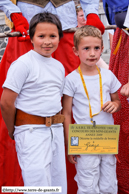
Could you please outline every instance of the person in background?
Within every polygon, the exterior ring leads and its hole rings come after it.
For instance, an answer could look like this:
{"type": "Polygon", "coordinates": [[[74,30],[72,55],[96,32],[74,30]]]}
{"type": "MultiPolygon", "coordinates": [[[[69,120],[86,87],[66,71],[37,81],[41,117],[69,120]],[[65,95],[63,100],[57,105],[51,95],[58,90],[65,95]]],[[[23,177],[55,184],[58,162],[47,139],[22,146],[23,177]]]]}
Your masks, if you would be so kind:
{"type": "Polygon", "coordinates": [[[76,4],[76,8],[77,20],[78,24],[77,27],[80,27],[85,25],[86,23],[86,19],[85,19],[83,10],[80,4],[78,4],[77,6],[76,4]]]}
{"type": "MultiPolygon", "coordinates": [[[[83,10],[80,4],[78,4],[77,6],[76,4],[76,8],[77,20],[78,23],[77,27],[80,27],[86,25],[86,21],[83,10]]],[[[97,62],[97,66],[100,67],[108,69],[109,67],[104,60],[100,57],[99,61],[97,62]]],[[[72,46],[74,46],[73,44],[72,46]]],[[[73,35],[74,37],[74,34],[73,35]]],[[[73,40],[73,37],[72,38],[73,40]]]]}
{"type": "MultiPolygon", "coordinates": [[[[107,22],[109,26],[109,23],[111,25],[115,25],[115,17],[114,19],[115,14],[113,10],[114,10],[114,6],[111,6],[111,8],[108,4],[108,0],[103,0],[103,7],[106,15],[106,19],[109,21],[107,22]]],[[[113,40],[114,30],[108,30],[110,43],[110,50],[112,48],[112,44],[113,40]]]]}
{"type": "Polygon", "coordinates": [[[114,30],[108,30],[109,34],[110,45],[110,49],[112,49],[112,44],[113,40],[114,30]]]}
{"type": "MultiPolygon", "coordinates": [[[[73,0],[61,0],[55,1],[57,0],[49,1],[51,0],[45,1],[37,1],[33,4],[33,0],[17,0],[17,4],[13,4],[10,0],[0,0],[0,8],[13,23],[13,27],[12,32],[17,31],[21,32],[22,36],[20,37],[12,37],[8,39],[8,43],[1,62],[0,69],[0,97],[3,91],[2,86],[5,80],[8,69],[13,61],[14,61],[22,55],[31,50],[33,46],[28,35],[29,23],[32,17],[38,13],[46,11],[57,15],[61,21],[63,32],[63,37],[60,41],[58,47],[52,56],[61,62],[65,68],[65,73],[66,75],[78,67],[80,61],[78,57],[74,55],[72,47],[73,45],[73,36],[74,32],[67,32],[67,29],[74,28],[77,26],[77,21],[76,14],[75,5],[73,0]]],[[[0,156],[1,160],[0,165],[0,186],[6,186],[10,185],[15,186],[23,185],[21,174],[17,159],[15,148],[15,141],[11,140],[9,136],[8,137],[8,132],[5,124],[0,114],[0,156]]],[[[99,5],[98,4],[99,0],[95,0],[91,5],[88,0],[80,0],[81,5],[84,12],[85,18],[87,18],[87,24],[95,26],[99,28],[103,34],[105,29],[103,24],[100,20],[98,14],[98,9],[99,5]]],[[[71,166],[67,165],[68,177],[68,193],[72,193],[76,192],[76,187],[73,182],[73,177],[71,180],[71,175],[73,176],[74,169],[71,170],[71,166]]],[[[13,1],[16,3],[16,0],[13,1]]]]}

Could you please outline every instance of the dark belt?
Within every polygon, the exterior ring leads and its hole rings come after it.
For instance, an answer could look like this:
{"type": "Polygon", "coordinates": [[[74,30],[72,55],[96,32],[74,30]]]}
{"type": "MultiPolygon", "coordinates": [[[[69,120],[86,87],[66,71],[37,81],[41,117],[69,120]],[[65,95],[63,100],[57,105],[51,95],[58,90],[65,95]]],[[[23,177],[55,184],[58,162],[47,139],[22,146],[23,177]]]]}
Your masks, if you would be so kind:
{"type": "Polygon", "coordinates": [[[29,124],[44,124],[48,127],[50,127],[52,124],[63,123],[65,118],[64,119],[64,115],[60,115],[62,114],[60,112],[53,116],[49,117],[43,117],[29,114],[22,111],[18,109],[16,111],[15,126],[17,126],[29,124]]]}

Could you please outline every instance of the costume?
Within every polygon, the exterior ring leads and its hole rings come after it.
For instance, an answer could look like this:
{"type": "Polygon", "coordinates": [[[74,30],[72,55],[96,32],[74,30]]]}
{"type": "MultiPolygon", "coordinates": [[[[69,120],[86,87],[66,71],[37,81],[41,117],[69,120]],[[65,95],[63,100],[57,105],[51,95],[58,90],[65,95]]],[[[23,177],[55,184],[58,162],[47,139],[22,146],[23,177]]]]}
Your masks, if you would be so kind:
{"type": "MultiPolygon", "coordinates": [[[[118,157],[120,161],[121,162],[117,162],[117,167],[118,187],[118,193],[121,194],[129,194],[129,179],[128,181],[129,173],[129,160],[128,156],[129,150],[129,124],[128,126],[129,120],[129,115],[128,117],[129,109],[129,105],[127,99],[127,97],[121,95],[119,90],[118,92],[122,107],[121,108],[119,112],[114,114],[114,120],[115,124],[119,124],[120,126],[119,148],[118,157]]],[[[110,70],[114,73],[119,80],[121,82],[122,86],[128,83],[129,62],[129,46],[128,48],[129,42],[129,37],[124,31],[119,28],[117,28],[115,34],[114,33],[113,45],[111,53],[110,61],[109,66],[110,70]],[[120,45],[118,50],[114,55],[114,51],[116,50],[116,47],[120,38],[121,37],[122,37],[120,45]]],[[[129,27],[129,25],[124,25],[128,27],[129,27]]],[[[127,22],[129,20],[129,16],[128,18],[127,22]]],[[[125,23],[128,24],[128,22],[125,23]]]]}
{"type": "MultiPolygon", "coordinates": [[[[119,149],[118,156],[120,162],[117,161],[117,168],[118,188],[118,194],[129,194],[129,179],[128,181],[129,173],[129,162],[128,158],[129,148],[128,144],[129,140],[129,126],[128,128],[129,119],[128,115],[129,109],[129,105],[125,96],[120,95],[120,90],[118,90],[118,94],[121,101],[121,106],[122,106],[119,112],[118,112],[113,115],[115,124],[120,125],[119,149]]],[[[121,82],[122,86],[128,83],[128,75],[129,59],[128,61],[129,56],[129,52],[128,48],[129,42],[129,37],[124,31],[119,28],[117,28],[114,35],[113,40],[112,48],[110,57],[109,68],[115,75],[118,79],[121,82]],[[117,47],[117,46],[121,36],[122,38],[119,46],[117,47]],[[119,48],[117,51],[116,52],[116,48],[119,48]]],[[[116,17],[120,14],[125,15],[125,23],[123,18],[120,20],[121,15],[118,20],[118,22],[116,20],[116,24],[118,23],[120,26],[128,27],[129,29],[129,16],[128,14],[124,14],[127,10],[128,9],[129,1],[127,0],[121,1],[114,1],[106,0],[105,2],[107,3],[109,8],[114,8],[113,12],[115,15],[115,20],[117,19],[116,17]],[[123,23],[119,24],[120,21],[123,23]]],[[[112,16],[111,9],[109,13],[106,12],[107,17],[108,19],[112,16]]],[[[109,19],[109,23],[112,24],[112,23],[109,19]]]]}
{"type": "MultiPolygon", "coordinates": [[[[78,185],[78,194],[83,194],[81,193],[89,194],[106,193],[117,194],[117,190],[116,167],[115,155],[80,155],[80,158],[77,158],[77,162],[76,167],[77,173],[75,179],[78,185]]],[[[91,120],[89,115],[89,111],[85,111],[89,109],[89,102],[86,96],[80,76],[75,70],[66,77],[65,85],[64,87],[63,94],[73,97],[73,102],[72,110],[74,119],[77,124],[91,124],[91,120]]],[[[99,78],[99,74],[93,76],[89,76],[83,75],[86,85],[90,100],[92,111],[92,115],[100,111],[100,93],[99,78]]],[[[102,83],[103,91],[103,104],[106,102],[111,100],[110,93],[114,93],[120,88],[121,84],[113,74],[111,71],[101,68],[102,83]]],[[[112,114],[105,112],[101,111],[98,115],[94,116],[94,120],[96,121],[96,124],[105,124],[110,125],[114,124],[112,114]]]]}
{"type": "MultiPolygon", "coordinates": [[[[43,11],[50,11],[50,12],[58,15],[60,20],[62,24],[63,30],[77,26],[75,6],[73,0],[59,7],[55,8],[50,1],[44,8],[42,8],[33,4],[18,1],[17,6],[13,4],[10,0],[0,0],[0,10],[3,10],[8,18],[11,19],[10,14],[13,13],[17,13],[22,12],[25,17],[29,22],[32,17],[36,14],[43,11]]],[[[18,165],[17,158],[15,150],[15,142],[10,139],[8,135],[6,126],[0,114],[1,123],[0,121],[0,147],[1,153],[0,172],[0,185],[8,186],[9,185],[23,185],[19,166],[18,165]]],[[[29,40],[24,42],[18,42],[18,37],[12,37],[14,38],[9,38],[7,46],[3,57],[1,62],[0,69],[0,86],[3,85],[8,69],[13,61],[33,48],[32,44],[29,40]]],[[[64,32],[64,37],[60,41],[58,48],[53,54],[53,57],[62,62],[65,68],[66,76],[70,72],[77,68],[79,62],[79,58],[75,56],[72,49],[73,43],[73,33],[68,33],[64,32]]],[[[97,14],[98,12],[98,4],[99,0],[94,0],[94,5],[89,4],[89,0],[81,0],[80,2],[85,14],[85,18],[90,12],[97,14]],[[87,5],[89,6],[87,10],[87,5]]],[[[69,189],[68,193],[74,193],[76,189],[76,185],[72,186],[73,177],[71,178],[72,173],[71,172],[67,175],[72,180],[68,181],[69,189]]],[[[2,92],[2,88],[0,87],[0,97],[2,92]]],[[[71,170],[72,165],[67,167],[71,170]]]]}
{"type": "MultiPolygon", "coordinates": [[[[15,105],[16,109],[19,109],[29,114],[34,115],[45,117],[54,115],[59,112],[62,108],[61,103],[61,99],[64,82],[65,71],[63,65],[58,61],[52,58],[46,58],[32,50],[27,53],[14,62],[10,67],[5,81],[3,87],[6,87],[19,94],[16,100],[15,105]]],[[[56,124],[50,127],[46,127],[46,125],[25,125],[15,126],[14,139],[15,137],[16,147],[19,163],[22,170],[22,174],[25,186],[62,186],[62,194],[67,194],[66,175],[65,158],[64,145],[64,141],[63,128],[62,123],[56,124]]]]}
{"type": "Polygon", "coordinates": [[[122,11],[126,11],[128,6],[128,0],[122,0],[124,1],[116,0],[111,0],[113,1],[109,0],[103,0],[103,7],[105,11],[106,17],[107,15],[108,23],[114,25],[115,23],[115,18],[114,20],[115,14],[116,13],[122,11]]]}
{"type": "MultiPolygon", "coordinates": [[[[40,12],[46,11],[50,12],[54,14],[57,14],[62,24],[63,31],[64,30],[76,27],[77,25],[76,13],[74,1],[71,1],[63,5],[56,8],[54,6],[50,1],[44,8],[31,4],[18,1],[17,6],[11,3],[11,2],[12,1],[8,0],[6,2],[3,0],[0,3],[0,9],[3,10],[8,18],[11,19],[10,16],[11,13],[17,13],[22,12],[23,16],[27,19],[28,22],[30,22],[30,19],[36,14],[40,12]]],[[[60,61],[64,65],[66,73],[66,75],[75,69],[76,69],[79,63],[79,59],[73,53],[72,47],[73,45],[73,41],[72,37],[73,33],[64,33],[64,37],[63,38],[60,42],[58,48],[53,55],[53,57],[60,61]],[[67,50],[67,54],[63,51],[67,50]]],[[[12,38],[14,39],[9,39],[9,43],[8,43],[6,51],[5,50],[5,56],[3,56],[3,59],[2,64],[4,60],[4,64],[5,62],[9,51],[11,50],[8,51],[8,47],[16,42],[14,47],[18,48],[19,52],[15,51],[14,52],[13,58],[9,59],[8,63],[7,64],[7,69],[13,61],[17,59],[20,55],[25,53],[32,49],[32,44],[29,43],[31,42],[24,42],[22,45],[22,42],[19,46],[19,41],[17,44],[17,40],[13,40],[18,38],[12,38]],[[6,53],[7,50],[8,52],[6,53]]],[[[89,4],[88,0],[85,1],[81,0],[81,4],[85,14],[85,18],[89,13],[93,12],[92,13],[98,14],[98,4],[99,0],[95,0],[93,5],[89,4]],[[86,7],[88,4],[88,12],[86,11],[87,7],[86,7]]],[[[1,67],[0,71],[5,71],[4,68],[1,67]]],[[[8,72],[6,70],[5,74],[8,72]]],[[[5,80],[5,75],[4,77],[5,80]]]]}

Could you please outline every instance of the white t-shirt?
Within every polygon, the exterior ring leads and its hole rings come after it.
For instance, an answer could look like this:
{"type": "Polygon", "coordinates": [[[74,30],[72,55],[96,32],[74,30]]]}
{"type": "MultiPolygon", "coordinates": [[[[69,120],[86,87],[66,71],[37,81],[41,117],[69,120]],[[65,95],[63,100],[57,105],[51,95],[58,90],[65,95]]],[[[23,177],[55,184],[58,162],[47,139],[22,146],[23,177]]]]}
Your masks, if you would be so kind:
{"type": "Polygon", "coordinates": [[[44,57],[36,52],[32,50],[30,51],[19,58],[14,62],[11,65],[8,72],[7,77],[3,85],[3,87],[9,88],[10,89],[18,94],[15,105],[16,107],[17,108],[25,112],[33,115],[37,115],[45,117],[54,115],[59,112],[62,108],[61,103],[61,99],[64,83],[65,71],[63,65],[58,61],[51,57],[50,58],[44,57]]]}
{"type": "MultiPolygon", "coordinates": [[[[92,124],[91,121],[89,114],[89,103],[85,92],[83,86],[79,73],[77,73],[75,69],[74,71],[67,76],[65,80],[65,84],[63,92],[63,94],[73,97],[73,103],[72,107],[73,115],[74,119],[77,124],[92,124]]],[[[89,76],[83,75],[85,81],[89,96],[91,106],[92,110],[92,114],[98,113],[99,112],[101,107],[100,100],[100,91],[99,78],[99,74],[93,76],[89,76]]],[[[121,85],[113,73],[109,70],[101,68],[102,83],[103,91],[103,104],[111,100],[110,93],[114,93],[119,89],[121,85]]],[[[96,122],[96,124],[106,124],[110,125],[114,124],[112,114],[101,111],[98,115],[94,116],[93,118],[96,122]]]]}

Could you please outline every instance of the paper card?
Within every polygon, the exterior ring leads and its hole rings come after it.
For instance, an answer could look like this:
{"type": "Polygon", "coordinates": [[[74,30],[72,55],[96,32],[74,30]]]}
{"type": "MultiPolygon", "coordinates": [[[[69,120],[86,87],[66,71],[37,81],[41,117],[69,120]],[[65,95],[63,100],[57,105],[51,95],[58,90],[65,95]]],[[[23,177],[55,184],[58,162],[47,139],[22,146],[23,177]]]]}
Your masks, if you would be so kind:
{"type": "Polygon", "coordinates": [[[70,124],[69,127],[69,131],[68,150],[68,154],[74,155],[85,154],[118,154],[118,146],[119,136],[120,126],[118,125],[96,125],[94,128],[93,125],[77,124],[70,124]]]}

